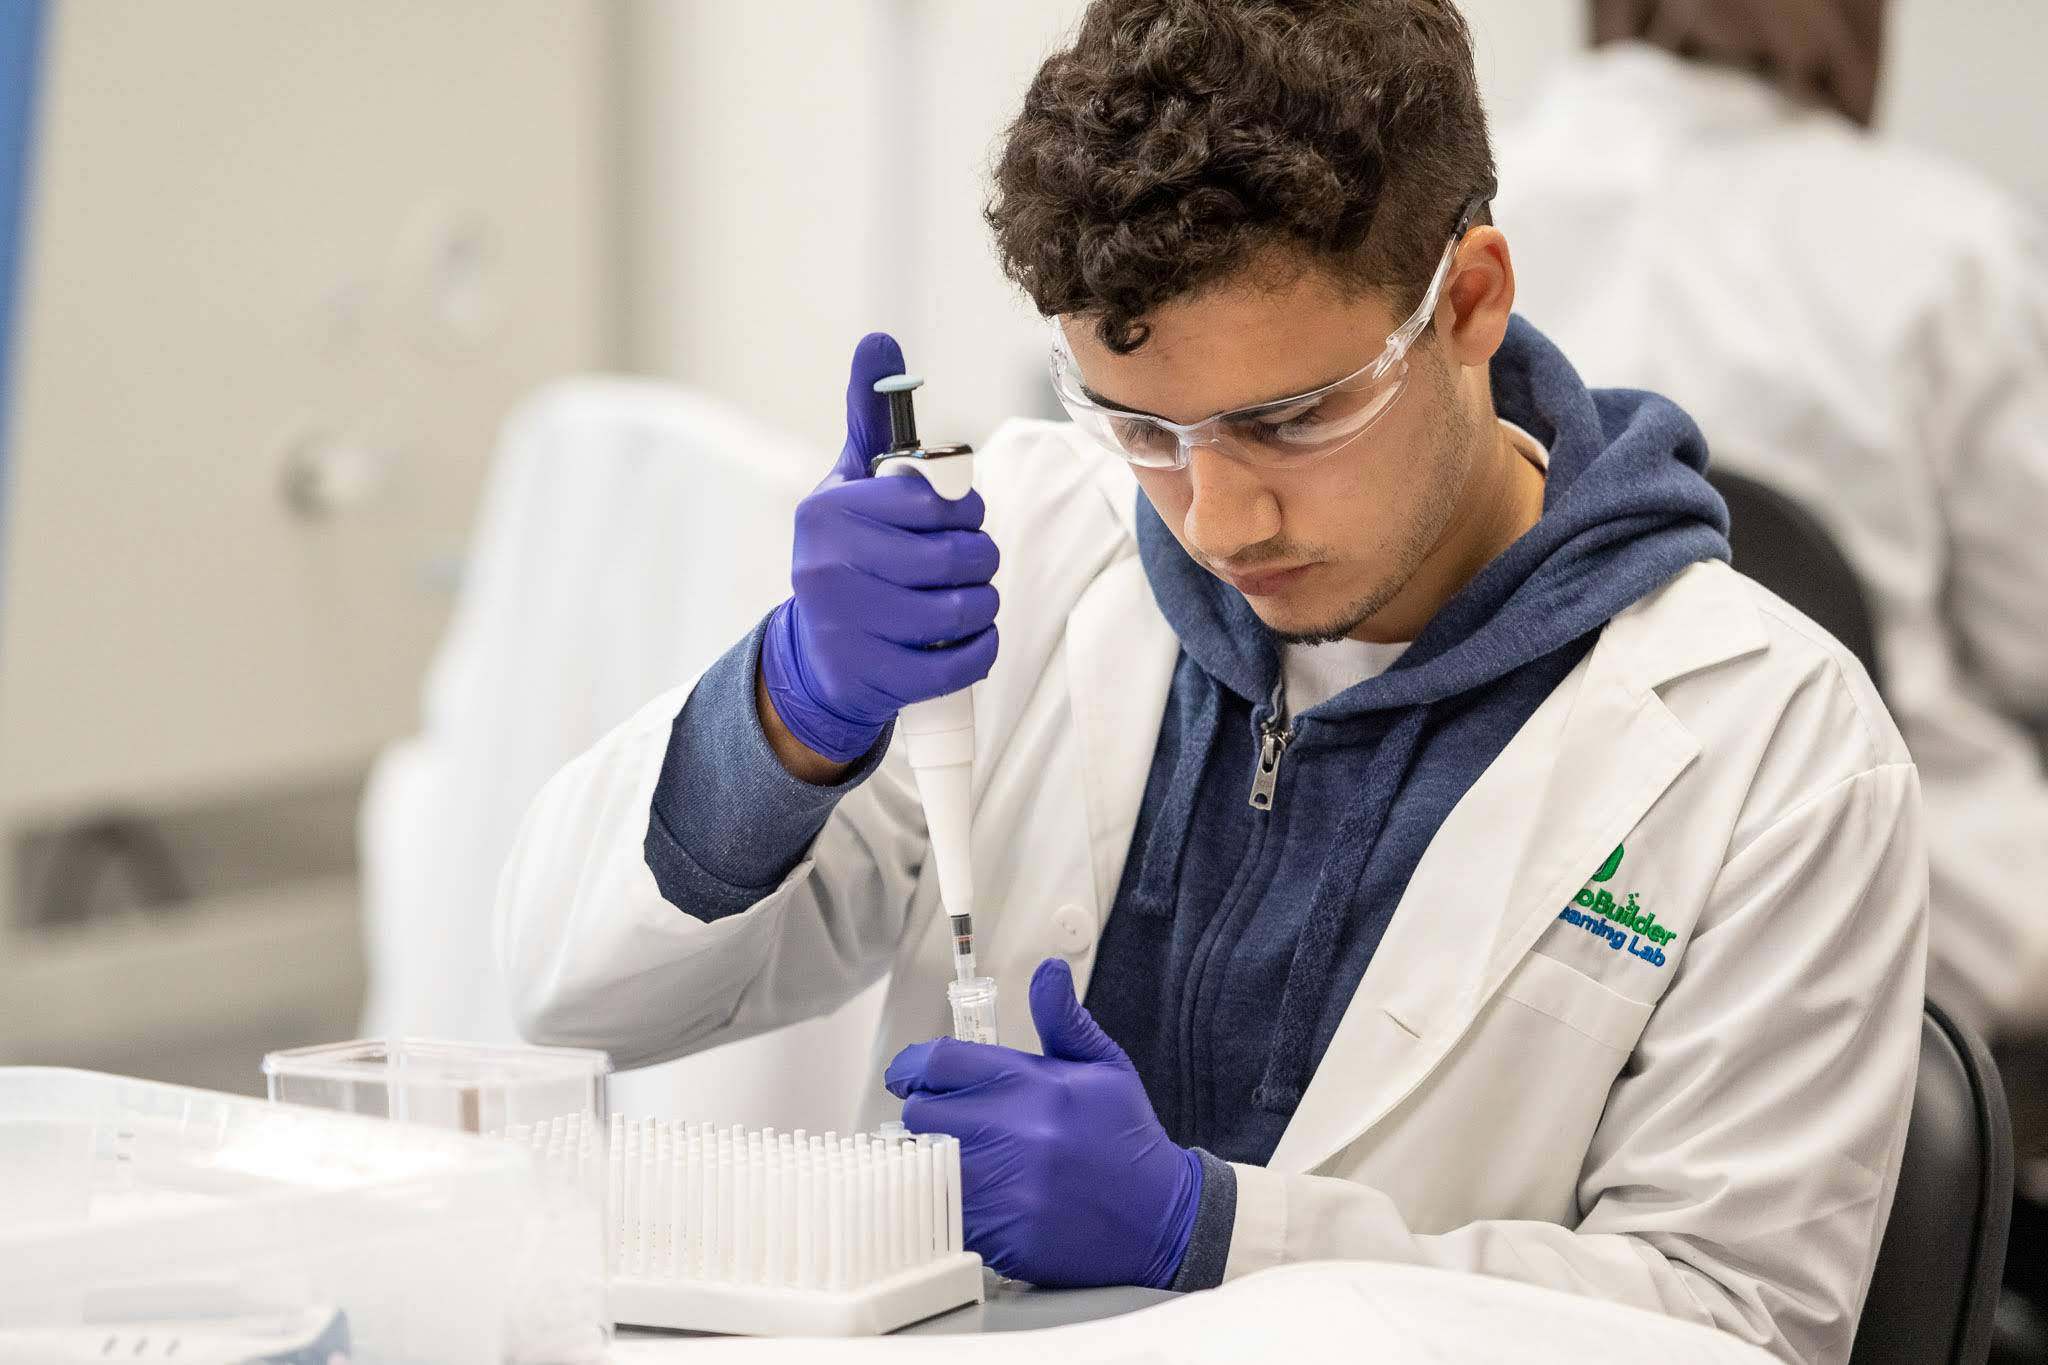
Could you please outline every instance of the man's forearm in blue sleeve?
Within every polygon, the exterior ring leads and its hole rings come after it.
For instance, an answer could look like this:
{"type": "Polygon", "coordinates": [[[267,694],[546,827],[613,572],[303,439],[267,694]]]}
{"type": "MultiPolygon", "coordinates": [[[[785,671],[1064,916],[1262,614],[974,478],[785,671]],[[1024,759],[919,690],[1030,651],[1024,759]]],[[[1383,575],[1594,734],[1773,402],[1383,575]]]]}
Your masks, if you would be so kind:
{"type": "Polygon", "coordinates": [[[891,737],[886,731],[870,752],[836,785],[812,785],[788,773],[771,749],[756,710],[756,672],[763,627],[758,626],[703,674],[672,726],[666,755],[654,792],[644,847],[646,861],[665,900],[707,922],[743,911],[769,894],[801,859],[841,797],[865,780],[879,764],[891,737]]]}

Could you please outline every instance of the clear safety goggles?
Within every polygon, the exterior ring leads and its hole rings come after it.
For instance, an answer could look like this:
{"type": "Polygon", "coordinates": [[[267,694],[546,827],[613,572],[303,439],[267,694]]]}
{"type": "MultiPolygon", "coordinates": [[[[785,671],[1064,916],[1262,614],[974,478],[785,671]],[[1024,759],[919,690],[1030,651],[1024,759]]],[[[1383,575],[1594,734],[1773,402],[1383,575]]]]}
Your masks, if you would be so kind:
{"type": "Polygon", "coordinates": [[[1419,307],[1389,338],[1379,357],[1347,377],[1308,392],[1217,414],[1187,425],[1112,405],[1087,389],[1057,320],[1053,321],[1052,383],[1064,410],[1083,432],[1136,467],[1159,470],[1184,470],[1195,447],[1208,447],[1253,466],[1293,470],[1348,447],[1385,416],[1405,389],[1410,370],[1407,355],[1433,319],[1457,252],[1476,214],[1492,196],[1489,192],[1470,201],[1462,212],[1419,307]]]}

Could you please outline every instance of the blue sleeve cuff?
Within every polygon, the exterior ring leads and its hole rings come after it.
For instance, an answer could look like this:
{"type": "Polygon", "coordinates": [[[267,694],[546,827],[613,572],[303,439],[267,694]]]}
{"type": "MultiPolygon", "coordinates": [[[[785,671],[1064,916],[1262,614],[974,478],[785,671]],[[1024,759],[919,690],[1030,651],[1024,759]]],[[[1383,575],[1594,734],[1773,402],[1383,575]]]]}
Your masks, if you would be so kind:
{"type": "Polygon", "coordinates": [[[1234,1168],[1200,1147],[1192,1149],[1202,1164],[1203,1184],[1195,1219],[1179,1270],[1169,1288],[1178,1293],[1214,1288],[1222,1283],[1235,1223],[1237,1188],[1234,1168]]]}
{"type": "Polygon", "coordinates": [[[667,751],[655,789],[644,847],[645,859],[665,900],[699,919],[711,921],[742,912],[772,892],[803,857],[841,798],[873,773],[887,751],[893,726],[843,780],[831,786],[813,785],[787,772],[769,745],[755,705],[756,670],[765,621],[717,661],[701,678],[672,725],[667,751]]]}

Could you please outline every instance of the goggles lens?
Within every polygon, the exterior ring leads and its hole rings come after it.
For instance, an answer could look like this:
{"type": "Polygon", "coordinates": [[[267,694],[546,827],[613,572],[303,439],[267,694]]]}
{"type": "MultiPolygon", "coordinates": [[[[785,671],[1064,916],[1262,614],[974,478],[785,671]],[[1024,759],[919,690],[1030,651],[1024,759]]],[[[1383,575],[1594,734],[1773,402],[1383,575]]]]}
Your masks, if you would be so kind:
{"type": "Polygon", "coordinates": [[[1140,468],[1177,469],[1185,466],[1189,450],[1205,445],[1247,463],[1269,468],[1299,467],[1333,453],[1359,438],[1391,408],[1405,386],[1409,368],[1404,356],[1382,374],[1370,370],[1314,394],[1220,415],[1187,427],[1097,404],[1087,396],[1071,357],[1059,346],[1053,354],[1054,387],[1067,414],[1086,435],[1140,468]]]}

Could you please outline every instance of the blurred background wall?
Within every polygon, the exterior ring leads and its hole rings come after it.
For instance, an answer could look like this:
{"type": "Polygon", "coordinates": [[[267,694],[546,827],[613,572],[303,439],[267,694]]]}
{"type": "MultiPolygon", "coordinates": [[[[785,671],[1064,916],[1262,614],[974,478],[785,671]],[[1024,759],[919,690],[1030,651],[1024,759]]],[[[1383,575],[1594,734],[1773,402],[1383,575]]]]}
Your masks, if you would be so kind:
{"type": "Polygon", "coordinates": [[[440,632],[496,425],[514,400],[551,376],[620,362],[615,13],[604,5],[491,0],[273,6],[260,0],[51,4],[45,27],[8,446],[0,659],[0,1055],[249,1088],[262,1046],[349,1035],[362,986],[353,814],[365,771],[379,747],[413,726],[422,669],[440,632]]]}
{"type": "MultiPolygon", "coordinates": [[[[1030,73],[1080,12],[1079,0],[307,0],[59,0],[45,30],[0,526],[0,1061],[64,1062],[246,1090],[264,1049],[350,1035],[364,991],[355,811],[377,753],[420,726],[420,683],[446,624],[499,426],[521,397],[562,374],[619,369],[691,387],[792,440],[761,445],[784,478],[810,482],[839,444],[846,355],[864,330],[894,329],[929,381],[923,425],[933,436],[980,441],[1005,415],[1046,413],[1043,326],[998,275],[979,215],[992,145],[1030,73]]],[[[1884,127],[1974,165],[2048,212],[2048,93],[2031,69],[2048,43],[2048,7],[2035,0],[1899,0],[1884,127]]],[[[1511,122],[1579,38],[1578,0],[1466,0],[1497,122],[1511,122]]],[[[446,906],[482,926],[487,905],[446,906]]]]}

